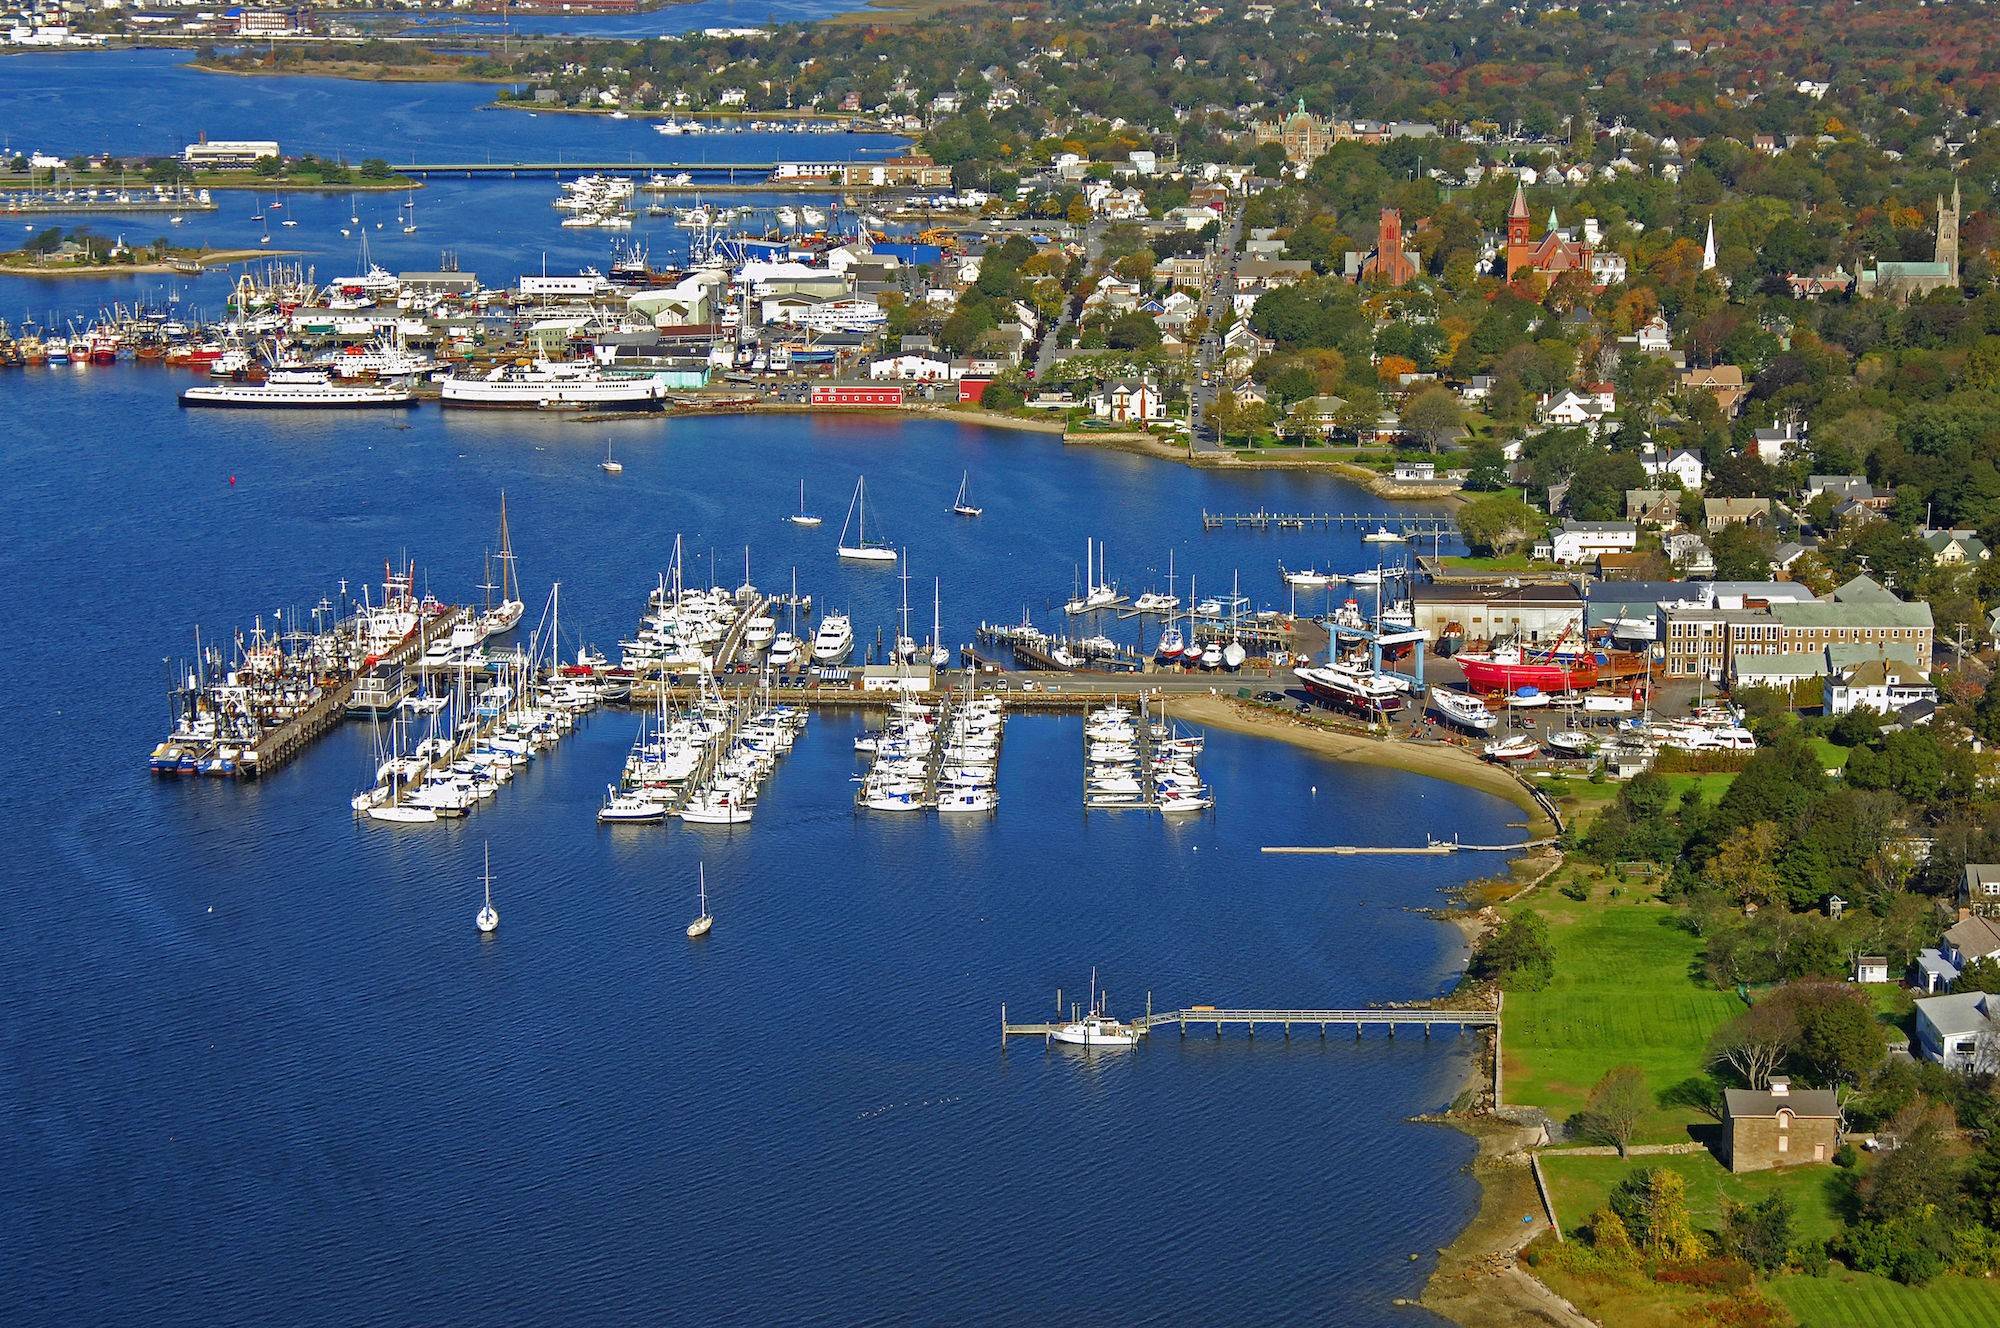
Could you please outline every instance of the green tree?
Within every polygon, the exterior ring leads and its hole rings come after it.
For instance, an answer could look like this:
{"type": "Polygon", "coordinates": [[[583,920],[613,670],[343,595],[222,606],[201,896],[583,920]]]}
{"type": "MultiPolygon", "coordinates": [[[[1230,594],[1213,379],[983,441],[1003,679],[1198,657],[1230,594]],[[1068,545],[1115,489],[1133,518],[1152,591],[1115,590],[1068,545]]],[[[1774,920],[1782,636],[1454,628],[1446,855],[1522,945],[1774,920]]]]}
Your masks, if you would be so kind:
{"type": "Polygon", "coordinates": [[[1964,967],[1953,987],[1954,992],[1971,992],[2000,993],[2000,961],[1990,957],[1981,957],[1973,960],[1964,967]]]}
{"type": "Polygon", "coordinates": [[[1664,1168],[1642,1168],[1623,1179],[1611,1192],[1608,1204],[1623,1222],[1633,1242],[1647,1258],[1668,1262],[1687,1262],[1701,1257],[1705,1250],[1701,1236],[1695,1231],[1687,1204],[1685,1179],[1678,1173],[1664,1168]]]}
{"type": "Polygon", "coordinates": [[[1762,1273],[1768,1274],[1778,1271],[1786,1263],[1795,1235],[1794,1208],[1785,1193],[1779,1190],[1753,1206],[1726,1202],[1723,1215],[1722,1246],[1726,1252],[1745,1261],[1762,1273]]]}
{"type": "Polygon", "coordinates": [[[1589,1093],[1583,1110],[1572,1117],[1569,1127],[1571,1133],[1594,1142],[1614,1146],[1622,1159],[1626,1156],[1633,1136],[1652,1104],[1642,1071],[1637,1066],[1625,1065],[1608,1070],[1589,1093]]]}
{"type": "Polygon", "coordinates": [[[1459,528],[1468,546],[1474,550],[1503,555],[1536,538],[1545,528],[1545,517],[1519,498],[1503,494],[1493,494],[1468,502],[1458,513],[1459,528]]]}
{"type": "Polygon", "coordinates": [[[1403,428],[1421,441],[1429,453],[1436,454],[1463,425],[1463,412],[1457,397],[1450,389],[1440,385],[1431,385],[1413,393],[1403,406],[1399,419],[1403,428]]]}
{"type": "Polygon", "coordinates": [[[1514,914],[1482,940],[1467,968],[1475,978],[1499,981],[1507,989],[1519,991],[1537,991],[1546,986],[1554,971],[1554,953],[1546,921],[1532,910],[1523,910],[1514,914]]]}

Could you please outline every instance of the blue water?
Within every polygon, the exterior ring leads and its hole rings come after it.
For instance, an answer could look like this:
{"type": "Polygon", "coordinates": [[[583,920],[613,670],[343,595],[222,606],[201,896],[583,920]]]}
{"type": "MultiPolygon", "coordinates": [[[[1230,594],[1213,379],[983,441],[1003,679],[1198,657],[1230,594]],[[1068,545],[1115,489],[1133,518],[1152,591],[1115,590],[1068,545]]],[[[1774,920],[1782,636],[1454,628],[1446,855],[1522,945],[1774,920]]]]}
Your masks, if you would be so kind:
{"type": "Polygon", "coordinates": [[[508,33],[544,35],[571,34],[596,38],[642,38],[714,28],[771,28],[784,23],[809,22],[865,8],[864,0],[697,0],[693,3],[633,14],[588,14],[510,15],[505,22],[491,13],[390,14],[372,17],[390,19],[412,31],[476,35],[495,39],[508,33]]]}
{"type": "Polygon", "coordinates": [[[1028,1017],[1099,970],[1117,1011],[1200,1002],[1322,1005],[1426,997],[1448,984],[1464,957],[1452,931],[1414,913],[1469,869],[1462,859],[1286,860],[1258,853],[1264,843],[1505,836],[1516,809],[1464,788],[1214,733],[1204,763],[1220,806],[1191,824],[1082,813],[1076,722],[1018,716],[1007,729],[998,817],[965,826],[854,815],[850,716],[819,715],[740,831],[601,830],[591,815],[635,728],[629,713],[604,711],[463,823],[407,831],[354,823],[344,803],[372,764],[367,730],[350,724],[260,785],[151,781],[142,762],[163,727],[162,661],[259,613],[309,603],[408,549],[441,596],[469,595],[504,486],[532,607],[560,579],[565,628],[607,645],[629,630],[677,531],[733,585],[747,540],[755,579],[852,608],[863,639],[892,624],[897,577],[838,565],[831,548],[856,473],[920,579],[943,576],[948,636],[1065,594],[1086,534],[1110,538],[1112,575],[1141,586],[1165,563],[1275,599],[1275,561],[1372,562],[1348,536],[1202,534],[1197,511],[1278,502],[1375,505],[1333,480],[1216,474],[952,424],[752,418],[619,426],[620,478],[596,470],[604,430],[540,419],[418,411],[403,422],[180,412],[168,371],[123,367],[19,373],[0,380],[12,417],[2,718],[19,758],[0,795],[13,862],[0,901],[0,1167],[9,1183],[0,1297],[10,1322],[120,1324],[451,1322],[1392,1324],[1474,1202],[1466,1139],[1406,1118],[1449,1099],[1466,1065],[1458,1039],[1166,1037],[1133,1054],[1088,1058],[996,1044],[1000,1002],[1028,1017]],[[481,845],[491,844],[502,931],[483,944],[472,929],[481,845]],[[703,860],[718,926],[706,945],[682,937],[703,860]],[[801,474],[829,525],[808,533],[783,522],[801,474]],[[963,469],[987,515],[963,522],[945,511],[963,469]]]}

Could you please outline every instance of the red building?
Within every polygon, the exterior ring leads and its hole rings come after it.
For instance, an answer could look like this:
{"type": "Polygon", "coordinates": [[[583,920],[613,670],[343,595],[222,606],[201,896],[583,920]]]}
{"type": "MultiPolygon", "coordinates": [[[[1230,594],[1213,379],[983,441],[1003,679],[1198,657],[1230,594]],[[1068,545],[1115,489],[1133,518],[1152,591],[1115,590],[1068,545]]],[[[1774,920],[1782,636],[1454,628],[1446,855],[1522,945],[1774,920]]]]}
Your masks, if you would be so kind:
{"type": "Polygon", "coordinates": [[[811,405],[816,406],[864,406],[869,407],[904,405],[904,389],[897,385],[863,384],[815,384],[811,391],[811,405]]]}
{"type": "Polygon", "coordinates": [[[988,379],[963,378],[958,381],[958,402],[966,404],[979,404],[983,402],[983,398],[992,381],[988,379]]]}
{"type": "Polygon", "coordinates": [[[1404,247],[1399,210],[1383,209],[1380,215],[1377,248],[1362,264],[1361,278],[1364,282],[1375,277],[1392,286],[1400,287],[1416,277],[1419,271],[1418,256],[1404,247]]]}
{"type": "Polygon", "coordinates": [[[1538,241],[1529,237],[1530,220],[1523,188],[1517,184],[1517,191],[1507,219],[1507,275],[1510,281],[1523,271],[1536,272],[1552,278],[1566,272],[1579,271],[1590,274],[1592,246],[1565,238],[1553,225],[1538,241]]]}

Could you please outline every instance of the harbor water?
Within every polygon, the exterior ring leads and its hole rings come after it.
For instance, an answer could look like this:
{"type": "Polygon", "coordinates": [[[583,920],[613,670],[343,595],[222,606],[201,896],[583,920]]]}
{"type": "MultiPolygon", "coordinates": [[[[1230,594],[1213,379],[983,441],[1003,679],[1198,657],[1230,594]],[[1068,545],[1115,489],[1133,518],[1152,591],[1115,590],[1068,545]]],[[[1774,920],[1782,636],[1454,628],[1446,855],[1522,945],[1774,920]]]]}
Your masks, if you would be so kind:
{"type": "Polygon", "coordinates": [[[10,409],[6,727],[21,759],[0,794],[14,863],[1,899],[0,1163],[10,1178],[10,1238],[0,1284],[13,1323],[444,1322],[1403,1324],[1435,1256],[1473,1210],[1467,1139],[1407,1118],[1445,1105],[1465,1077],[1469,1038],[1202,1035],[1091,1057],[999,1042],[999,1004],[1025,1019],[1082,996],[1094,966],[1118,1014],[1197,1003],[1328,1007],[1433,996],[1463,965],[1456,932],[1417,913],[1479,866],[1466,858],[1275,858],[1263,844],[1509,839],[1520,813],[1489,795],[1395,771],[1325,762],[1285,745],[1215,732],[1201,764],[1219,805],[1180,824],[1141,814],[1083,814],[1078,721],[1022,715],[1008,724],[997,815],[960,823],[854,814],[856,714],[820,714],[765,791],[753,823],[727,831],[594,824],[638,720],[605,709],[463,822],[412,828],[356,823],[346,805],[375,760],[368,726],[352,721],[262,783],[150,779],[143,758],[167,725],[165,661],[282,608],[290,615],[407,553],[441,599],[471,598],[504,489],[532,621],[559,579],[565,638],[616,652],[682,532],[692,580],[754,581],[852,610],[861,642],[895,630],[897,573],[840,565],[832,548],[858,474],[885,538],[908,550],[915,603],[942,577],[946,639],[1065,599],[1087,535],[1109,541],[1108,574],[1136,590],[1176,572],[1281,603],[1275,562],[1372,566],[1356,532],[1201,531],[1200,510],[1383,508],[1333,479],[1208,472],[954,423],[760,416],[602,425],[422,409],[395,420],[179,411],[176,373],[134,365],[15,373],[0,383],[10,409]],[[491,845],[498,937],[474,933],[482,848],[491,845]],[[705,864],[714,934],[690,944],[697,863],[705,864]],[[820,530],[787,524],[803,476],[820,530]],[[984,517],[949,513],[962,472],[984,517]],[[597,469],[609,431],[625,472],[597,469]]]}

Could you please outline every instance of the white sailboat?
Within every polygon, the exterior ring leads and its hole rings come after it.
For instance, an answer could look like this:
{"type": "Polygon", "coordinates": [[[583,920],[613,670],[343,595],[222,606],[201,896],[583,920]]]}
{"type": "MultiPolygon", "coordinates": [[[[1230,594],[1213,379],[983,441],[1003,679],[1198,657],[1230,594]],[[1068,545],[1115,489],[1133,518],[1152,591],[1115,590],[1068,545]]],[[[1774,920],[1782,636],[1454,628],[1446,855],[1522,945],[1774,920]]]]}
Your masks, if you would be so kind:
{"type": "Polygon", "coordinates": [[[792,524],[803,527],[818,527],[822,522],[822,518],[808,513],[805,507],[805,482],[801,477],[800,486],[800,505],[798,513],[788,518],[792,524]]]}
{"type": "Polygon", "coordinates": [[[490,845],[485,850],[485,869],[484,873],[485,901],[476,916],[476,928],[482,935],[490,935],[497,930],[499,919],[491,898],[490,845]]]}
{"type": "Polygon", "coordinates": [[[497,556],[502,568],[502,580],[499,587],[501,598],[481,615],[482,636],[495,636],[508,632],[518,625],[526,608],[520,597],[520,589],[508,523],[505,491],[500,498],[500,515],[497,556]]]}
{"type": "Polygon", "coordinates": [[[893,549],[868,542],[866,529],[865,492],[865,475],[858,478],[856,488],[837,548],[840,559],[865,562],[892,563],[898,559],[893,549]],[[855,529],[856,539],[851,545],[847,540],[850,528],[855,529]]]}
{"type": "Polygon", "coordinates": [[[930,655],[932,667],[941,669],[948,666],[951,660],[951,651],[942,643],[941,630],[941,579],[934,579],[934,608],[930,655]]]}
{"type": "Polygon", "coordinates": [[[687,926],[686,933],[689,938],[697,938],[707,935],[712,926],[713,920],[706,903],[705,884],[705,865],[698,865],[698,873],[700,897],[700,914],[687,926]]]}
{"type": "Polygon", "coordinates": [[[414,234],[417,229],[414,218],[415,207],[414,202],[414,194],[410,193],[406,202],[407,214],[401,231],[406,234],[414,234]]]}
{"type": "Polygon", "coordinates": [[[966,517],[976,517],[981,516],[984,508],[969,504],[967,497],[967,488],[969,481],[969,471],[962,473],[961,484],[952,509],[955,514],[966,517]]]}

